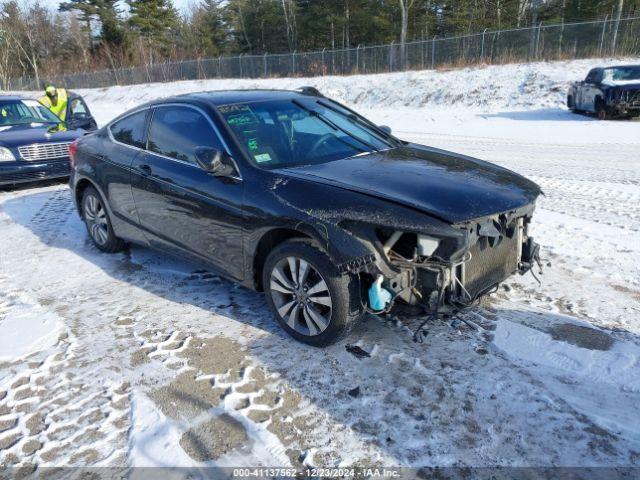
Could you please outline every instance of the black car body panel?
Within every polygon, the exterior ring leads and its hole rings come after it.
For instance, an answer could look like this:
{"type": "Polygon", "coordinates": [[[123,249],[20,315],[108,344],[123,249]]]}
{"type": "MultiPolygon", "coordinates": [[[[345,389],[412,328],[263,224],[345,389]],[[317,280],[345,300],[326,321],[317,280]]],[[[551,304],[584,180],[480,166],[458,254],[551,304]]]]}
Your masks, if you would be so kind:
{"type": "Polygon", "coordinates": [[[575,82],[570,86],[567,97],[568,107],[574,110],[597,113],[599,108],[604,110],[605,114],[616,116],[640,116],[640,80],[634,80],[622,82],[609,81],[605,78],[607,70],[628,68],[640,71],[640,65],[624,65],[624,66],[601,68],[594,68],[589,72],[584,81],[575,82]]]}
{"type": "Polygon", "coordinates": [[[435,217],[451,223],[459,223],[499,212],[504,212],[530,203],[536,199],[540,192],[539,187],[525,178],[499,166],[442,150],[414,145],[409,145],[400,148],[322,164],[289,169],[282,173],[300,176],[382,198],[414,208],[435,217]]]}
{"type": "MultiPolygon", "coordinates": [[[[250,288],[261,289],[260,270],[268,252],[279,243],[291,237],[308,237],[324,249],[340,271],[372,278],[382,274],[389,289],[411,304],[417,299],[407,286],[450,289],[450,296],[461,295],[452,275],[467,261],[473,245],[478,252],[499,245],[504,236],[506,246],[513,244],[511,261],[488,269],[500,281],[520,268],[524,272],[530,259],[521,256],[527,229],[540,188],[519,175],[492,164],[453,153],[394,140],[394,148],[314,165],[265,169],[253,163],[218,111],[218,106],[236,102],[302,98],[307,94],[283,91],[244,91],[193,94],[152,102],[124,114],[99,131],[80,140],[70,183],[78,208],[84,188],[92,184],[104,198],[117,237],[180,256],[185,255],[250,288]],[[224,151],[235,167],[232,175],[216,176],[195,164],[151,151],[149,128],[160,109],[177,106],[192,109],[207,117],[224,151]],[[429,261],[424,257],[401,260],[391,258],[386,244],[394,231],[407,232],[395,249],[406,256],[422,235],[438,239],[439,245],[429,261]],[[135,115],[146,118],[145,134],[138,147],[117,142],[109,127],[135,115]],[[447,268],[446,278],[440,274],[447,268]]],[[[484,293],[488,285],[482,285],[476,293],[484,293]]]]}
{"type": "MultiPolygon", "coordinates": [[[[75,140],[85,135],[89,129],[96,129],[95,121],[84,104],[87,115],[82,124],[88,129],[72,127],[68,124],[36,124],[0,125],[0,146],[10,150],[15,160],[11,161],[0,161],[0,185],[9,185],[40,180],[68,177],[70,172],[69,163],[68,147],[75,140]]],[[[6,96],[0,96],[0,101],[5,100],[9,101],[24,100],[20,97],[6,96]]]]}

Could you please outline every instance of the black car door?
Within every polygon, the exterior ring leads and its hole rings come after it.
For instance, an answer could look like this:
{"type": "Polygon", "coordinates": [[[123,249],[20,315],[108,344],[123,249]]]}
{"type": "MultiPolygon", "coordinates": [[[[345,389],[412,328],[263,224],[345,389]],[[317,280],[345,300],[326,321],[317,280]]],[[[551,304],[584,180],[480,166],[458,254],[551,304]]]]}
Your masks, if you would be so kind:
{"type": "Polygon", "coordinates": [[[69,102],[67,112],[67,122],[71,128],[77,128],[89,131],[96,130],[97,126],[96,122],[83,99],[78,96],[73,96],[69,102]]]}
{"type": "Polygon", "coordinates": [[[214,264],[218,269],[239,280],[243,279],[242,233],[242,212],[243,184],[240,178],[216,177],[197,165],[194,154],[195,149],[202,146],[225,150],[225,146],[213,123],[205,112],[193,106],[182,104],[157,106],[153,111],[148,133],[147,149],[134,160],[131,183],[134,199],[140,222],[148,237],[149,242],[161,248],[179,249],[214,264]]]}

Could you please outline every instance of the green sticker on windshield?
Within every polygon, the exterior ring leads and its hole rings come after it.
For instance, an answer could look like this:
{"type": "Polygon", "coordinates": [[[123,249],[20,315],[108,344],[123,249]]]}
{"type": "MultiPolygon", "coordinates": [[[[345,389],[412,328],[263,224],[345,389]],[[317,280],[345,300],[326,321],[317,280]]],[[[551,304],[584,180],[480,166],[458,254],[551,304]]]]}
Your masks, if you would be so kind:
{"type": "Polygon", "coordinates": [[[250,138],[247,143],[248,145],[249,150],[257,150],[258,148],[258,142],[256,138],[250,138]]]}
{"type": "Polygon", "coordinates": [[[219,107],[220,112],[224,115],[227,122],[231,127],[251,125],[258,123],[258,120],[256,116],[249,106],[243,105],[229,105],[225,106],[219,107]]]}
{"type": "Polygon", "coordinates": [[[262,153],[264,154],[259,154],[254,156],[255,160],[259,163],[262,163],[271,161],[271,158],[269,154],[267,153],[262,153]]]}

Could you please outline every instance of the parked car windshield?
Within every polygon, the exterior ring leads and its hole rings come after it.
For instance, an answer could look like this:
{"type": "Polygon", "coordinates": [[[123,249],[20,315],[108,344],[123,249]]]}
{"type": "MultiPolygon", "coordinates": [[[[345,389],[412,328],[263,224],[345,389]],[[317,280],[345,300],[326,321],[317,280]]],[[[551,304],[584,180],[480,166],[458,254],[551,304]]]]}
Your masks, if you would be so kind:
{"type": "Polygon", "coordinates": [[[636,80],[640,80],[640,66],[632,66],[628,67],[621,67],[605,68],[603,78],[605,80],[619,81],[636,80]]]}
{"type": "Polygon", "coordinates": [[[396,146],[393,139],[382,134],[364,120],[330,101],[304,99],[278,100],[232,104],[219,107],[220,112],[250,158],[259,166],[265,168],[278,168],[321,163],[350,157],[360,154],[389,149],[396,146]]]}
{"type": "Polygon", "coordinates": [[[38,124],[58,124],[62,123],[60,119],[48,109],[35,100],[18,100],[0,101],[0,126],[5,126],[27,124],[37,123],[38,124]]]}

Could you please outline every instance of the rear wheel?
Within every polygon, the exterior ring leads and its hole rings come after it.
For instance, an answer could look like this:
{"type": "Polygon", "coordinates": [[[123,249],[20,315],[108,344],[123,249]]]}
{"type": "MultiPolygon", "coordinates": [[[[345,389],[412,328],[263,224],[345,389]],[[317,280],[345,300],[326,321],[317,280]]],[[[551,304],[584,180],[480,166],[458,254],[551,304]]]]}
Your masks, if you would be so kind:
{"type": "Polygon", "coordinates": [[[83,193],[82,200],[82,209],[83,217],[87,230],[92,241],[97,248],[108,253],[113,253],[122,250],[125,245],[124,241],[115,236],[109,216],[104,203],[100,195],[96,189],[92,187],[87,187],[83,193]]]}
{"type": "Polygon", "coordinates": [[[311,241],[301,240],[290,240],[276,247],[267,258],[263,272],[263,284],[267,301],[281,327],[295,339],[314,346],[325,346],[335,342],[347,334],[351,327],[364,314],[360,299],[358,278],[348,274],[341,274],[326,253],[311,241]]]}
{"type": "Polygon", "coordinates": [[[573,95],[568,95],[567,98],[567,106],[570,111],[574,113],[576,112],[575,104],[574,100],[573,95]]]}

